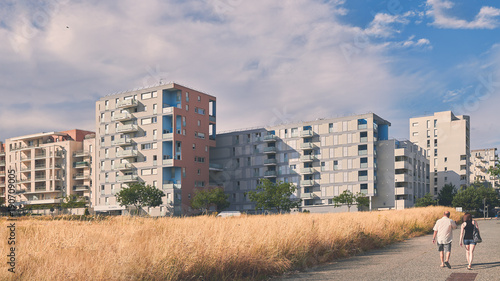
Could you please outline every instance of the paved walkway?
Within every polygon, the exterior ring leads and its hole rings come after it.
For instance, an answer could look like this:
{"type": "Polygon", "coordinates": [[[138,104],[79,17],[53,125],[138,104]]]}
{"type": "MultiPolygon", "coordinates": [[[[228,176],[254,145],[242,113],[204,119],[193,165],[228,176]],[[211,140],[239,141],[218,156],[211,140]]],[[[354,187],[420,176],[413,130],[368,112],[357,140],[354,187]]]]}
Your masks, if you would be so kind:
{"type": "Polygon", "coordinates": [[[479,281],[492,280],[496,281],[500,280],[500,220],[478,221],[483,241],[476,248],[474,252],[473,270],[466,270],[467,263],[465,253],[465,248],[460,248],[458,238],[460,234],[460,227],[453,234],[452,254],[450,259],[451,269],[445,268],[440,268],[440,261],[437,247],[432,242],[432,235],[427,235],[415,238],[389,246],[383,249],[371,251],[361,255],[316,267],[307,271],[288,275],[275,280],[311,281],[326,280],[435,280],[445,281],[456,280],[470,280],[479,281]],[[457,279],[461,277],[468,277],[468,279],[457,279]]]}

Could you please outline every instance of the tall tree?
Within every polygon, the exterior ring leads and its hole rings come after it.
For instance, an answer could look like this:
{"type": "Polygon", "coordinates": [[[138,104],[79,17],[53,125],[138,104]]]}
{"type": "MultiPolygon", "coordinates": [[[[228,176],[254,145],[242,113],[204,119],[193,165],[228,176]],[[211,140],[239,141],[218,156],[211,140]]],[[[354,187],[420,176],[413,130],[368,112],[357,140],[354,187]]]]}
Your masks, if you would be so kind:
{"type": "Polygon", "coordinates": [[[216,205],[217,212],[229,207],[230,203],[227,199],[228,199],[228,195],[224,193],[223,188],[215,188],[210,190],[197,190],[191,202],[191,206],[195,209],[201,209],[204,213],[208,212],[209,205],[216,205]]]}
{"type": "Polygon", "coordinates": [[[261,179],[260,182],[255,191],[248,192],[249,198],[252,201],[256,203],[256,209],[275,210],[279,212],[289,212],[293,209],[297,209],[300,207],[301,199],[292,199],[291,197],[296,190],[296,188],[293,184],[289,183],[282,182],[274,183],[267,179],[261,179]]]}
{"type": "Polygon", "coordinates": [[[439,205],[444,206],[451,206],[452,204],[453,198],[457,192],[455,186],[452,184],[445,184],[442,189],[438,192],[438,199],[439,205]]]}
{"type": "Polygon", "coordinates": [[[333,198],[332,200],[334,203],[335,207],[338,207],[342,205],[346,205],[348,208],[348,212],[350,212],[350,207],[354,205],[356,205],[359,207],[363,206],[367,207],[369,204],[369,199],[365,196],[359,192],[355,194],[348,190],[344,190],[340,195],[333,198]]]}
{"type": "Polygon", "coordinates": [[[462,189],[458,191],[453,200],[453,207],[461,207],[465,210],[470,211],[478,211],[484,207],[484,200],[489,207],[489,211],[491,211],[500,204],[496,191],[491,187],[486,187],[480,183],[475,183],[465,189],[462,189]]]}
{"type": "Polygon", "coordinates": [[[432,206],[436,205],[436,201],[430,193],[428,193],[424,195],[424,197],[419,198],[416,200],[415,207],[423,207],[432,206]]]}
{"type": "Polygon", "coordinates": [[[138,215],[144,206],[149,207],[156,207],[162,205],[162,197],[165,196],[164,192],[154,187],[141,182],[142,183],[134,183],[130,184],[130,186],[119,191],[116,195],[117,202],[122,206],[128,206],[132,205],[136,207],[137,213],[138,215]]]}

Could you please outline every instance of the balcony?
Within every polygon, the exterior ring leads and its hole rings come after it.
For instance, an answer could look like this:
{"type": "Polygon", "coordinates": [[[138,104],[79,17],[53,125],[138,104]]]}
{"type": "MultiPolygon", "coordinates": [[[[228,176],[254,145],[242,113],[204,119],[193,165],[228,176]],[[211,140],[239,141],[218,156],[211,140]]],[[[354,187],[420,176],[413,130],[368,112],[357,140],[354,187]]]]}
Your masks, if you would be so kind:
{"type": "Polygon", "coordinates": [[[53,198],[55,199],[48,199],[36,200],[22,201],[19,203],[27,205],[44,204],[52,204],[59,203],[63,200],[59,198],[57,199],[53,198]]]}
{"type": "Polygon", "coordinates": [[[162,138],[165,140],[172,140],[173,138],[173,133],[166,133],[164,134],[163,134],[162,138]]]}
{"type": "Polygon", "coordinates": [[[134,166],[130,163],[119,163],[115,165],[115,169],[118,170],[130,170],[134,168],[134,166]]]}
{"type": "Polygon", "coordinates": [[[405,174],[396,174],[395,177],[395,181],[398,182],[408,182],[412,179],[411,178],[409,175],[405,174]]]}
{"type": "Polygon", "coordinates": [[[316,146],[312,143],[302,143],[300,146],[301,149],[305,150],[310,149],[314,149],[316,146]]]}
{"type": "Polygon", "coordinates": [[[137,132],[138,130],[138,126],[134,124],[128,124],[126,125],[122,125],[120,126],[115,130],[119,133],[124,133],[137,132]]]}
{"type": "Polygon", "coordinates": [[[214,163],[209,163],[209,170],[212,171],[223,171],[223,165],[214,163]]]}
{"type": "Polygon", "coordinates": [[[32,157],[31,159],[31,155],[26,155],[28,156],[22,155],[21,154],[20,160],[23,161],[31,161],[32,157]]]}
{"type": "Polygon", "coordinates": [[[118,108],[129,108],[136,107],[138,105],[138,101],[133,99],[129,99],[125,100],[119,101],[118,102],[116,106],[118,108]]]}
{"type": "Polygon", "coordinates": [[[276,173],[277,175],[276,171],[265,171],[264,176],[265,177],[276,177],[276,173]]]}
{"type": "Polygon", "coordinates": [[[368,176],[358,176],[358,181],[368,181],[368,176]]]}
{"type": "Polygon", "coordinates": [[[367,152],[369,151],[365,150],[359,150],[358,153],[359,156],[363,155],[367,155],[368,153],[367,152]]]}
{"type": "Polygon", "coordinates": [[[313,155],[305,155],[300,157],[300,161],[305,162],[310,162],[316,160],[316,157],[313,155]]]}
{"type": "Polygon", "coordinates": [[[125,146],[132,145],[132,139],[130,138],[119,138],[114,140],[110,143],[114,146],[125,146]]]}
{"type": "Polygon", "coordinates": [[[275,135],[266,135],[262,137],[262,140],[265,142],[272,142],[277,140],[277,136],[275,135]]]}
{"type": "Polygon", "coordinates": [[[79,150],[81,151],[75,151],[73,154],[74,157],[86,157],[90,156],[90,155],[89,151],[79,150]]]}
{"type": "Polygon", "coordinates": [[[396,187],[395,190],[395,195],[408,195],[412,194],[412,192],[411,188],[407,187],[396,187]]]}
{"type": "Polygon", "coordinates": [[[215,116],[211,116],[210,114],[209,119],[210,120],[208,121],[213,122],[215,123],[216,121],[216,117],[215,116]]]}
{"type": "Polygon", "coordinates": [[[164,107],[162,111],[162,113],[168,115],[173,114],[174,111],[174,107],[164,107]]]}
{"type": "Polygon", "coordinates": [[[300,136],[303,137],[312,137],[313,135],[313,131],[311,130],[303,130],[305,131],[301,131],[300,136]]]}
{"type": "MultiPolygon", "coordinates": [[[[43,170],[49,168],[44,164],[38,164],[40,165],[35,165],[35,170],[43,170]]],[[[26,168],[29,169],[29,168],[30,167],[26,168]]]]}
{"type": "Polygon", "coordinates": [[[85,161],[81,162],[74,162],[73,166],[75,167],[73,168],[85,168],[89,167],[89,163],[85,161]]]}
{"type": "Polygon", "coordinates": [[[316,194],[312,193],[301,193],[300,198],[308,200],[306,199],[314,199],[319,198],[316,194]]]}
{"type": "Polygon", "coordinates": [[[76,185],[74,186],[73,187],[73,191],[87,191],[89,190],[89,186],[87,185],[76,185]]]}
{"type": "Polygon", "coordinates": [[[276,153],[276,147],[265,147],[263,150],[264,153],[276,153]]]}
{"type": "Polygon", "coordinates": [[[300,180],[300,185],[305,187],[308,186],[313,186],[315,185],[315,181],[313,180],[302,180],[301,182],[300,180]]]}
{"type": "Polygon", "coordinates": [[[181,187],[181,184],[177,184],[170,182],[166,183],[165,182],[162,186],[162,189],[166,190],[171,189],[179,189],[180,191],[181,187]]]}
{"type": "Polygon", "coordinates": [[[367,124],[358,124],[358,130],[362,130],[367,129],[367,124]]]}
{"type": "Polygon", "coordinates": [[[162,164],[162,165],[167,166],[173,166],[174,162],[174,160],[172,159],[163,159],[162,164]]]}
{"type": "Polygon", "coordinates": [[[89,174],[79,173],[77,175],[76,173],[73,177],[74,180],[86,180],[90,179],[90,175],[89,174]]]}
{"type": "Polygon", "coordinates": [[[116,177],[116,181],[119,182],[133,182],[138,180],[138,175],[122,175],[124,176],[120,176],[116,177]]]}
{"type": "Polygon", "coordinates": [[[31,171],[31,167],[29,166],[25,166],[27,167],[21,167],[20,170],[22,172],[27,172],[31,171]]]}
{"type": "Polygon", "coordinates": [[[35,176],[35,181],[46,181],[47,179],[45,175],[41,175],[43,176],[35,176]]]}
{"type": "Polygon", "coordinates": [[[133,119],[134,117],[133,115],[127,112],[123,112],[125,113],[119,113],[114,115],[111,119],[111,121],[127,121],[133,119]]]}
{"type": "Polygon", "coordinates": [[[136,150],[123,150],[118,152],[117,152],[116,156],[122,158],[133,157],[137,157],[138,153],[138,151],[136,150]]]}
{"type": "Polygon", "coordinates": [[[314,168],[309,167],[307,168],[302,168],[301,171],[302,174],[312,174],[316,172],[314,168]]]}
{"type": "Polygon", "coordinates": [[[264,161],[264,165],[276,165],[277,163],[277,159],[265,159],[264,161]]]}
{"type": "Polygon", "coordinates": [[[0,160],[0,166],[5,166],[6,162],[2,160],[1,162],[0,160]]]}
{"type": "Polygon", "coordinates": [[[31,181],[31,177],[24,177],[26,178],[21,178],[17,183],[21,184],[26,183],[30,183],[31,181]]]}
{"type": "Polygon", "coordinates": [[[410,169],[411,167],[409,163],[405,161],[396,161],[395,164],[395,169],[410,169]]]}

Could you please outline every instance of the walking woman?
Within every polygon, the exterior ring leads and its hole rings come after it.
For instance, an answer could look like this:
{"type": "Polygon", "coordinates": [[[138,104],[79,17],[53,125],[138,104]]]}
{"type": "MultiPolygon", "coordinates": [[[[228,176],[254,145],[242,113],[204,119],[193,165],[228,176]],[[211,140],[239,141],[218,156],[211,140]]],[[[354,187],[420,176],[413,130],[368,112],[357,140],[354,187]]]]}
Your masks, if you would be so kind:
{"type": "Polygon", "coordinates": [[[473,239],[473,235],[474,227],[478,227],[477,222],[473,220],[471,214],[467,212],[467,213],[464,214],[463,221],[464,221],[461,226],[460,242],[460,246],[465,245],[466,252],[466,256],[468,264],[467,269],[469,270],[473,269],[471,267],[473,259],[473,254],[476,244],[473,239]]]}

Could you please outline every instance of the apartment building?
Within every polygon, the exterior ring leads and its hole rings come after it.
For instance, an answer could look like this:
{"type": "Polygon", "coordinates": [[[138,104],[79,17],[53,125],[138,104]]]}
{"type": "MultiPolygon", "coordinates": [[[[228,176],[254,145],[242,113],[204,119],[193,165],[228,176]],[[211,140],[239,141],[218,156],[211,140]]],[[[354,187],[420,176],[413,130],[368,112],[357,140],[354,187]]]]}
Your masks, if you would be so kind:
{"type": "Polygon", "coordinates": [[[291,182],[297,187],[296,197],[303,199],[301,209],[319,213],[330,212],[347,211],[347,207],[335,208],[331,199],[346,190],[366,194],[373,205],[373,198],[380,196],[377,187],[378,168],[377,143],[382,140],[387,140],[390,123],[373,113],[329,119],[318,119],[314,121],[224,133],[217,136],[217,146],[210,151],[210,162],[213,163],[210,180],[212,186],[223,186],[231,203],[230,210],[246,211],[251,212],[255,207],[245,193],[255,189],[263,177],[275,182],[291,182]]]}
{"type": "Polygon", "coordinates": [[[142,182],[163,190],[166,195],[161,206],[157,208],[145,209],[152,216],[165,215],[172,212],[176,215],[187,214],[191,211],[190,202],[196,188],[209,187],[209,148],[215,147],[216,125],[216,97],[175,83],[169,83],[105,96],[96,102],[96,141],[98,145],[96,157],[97,180],[99,184],[95,189],[93,199],[94,211],[115,214],[127,213],[126,209],[118,204],[115,194],[131,183],[142,182]]]}
{"type": "Polygon", "coordinates": [[[91,172],[89,167],[90,155],[85,155],[84,138],[95,133],[76,129],[68,131],[41,133],[6,139],[3,152],[5,167],[2,171],[9,170],[15,170],[16,176],[16,193],[18,203],[24,205],[49,204],[59,204],[64,196],[75,195],[82,196],[88,200],[92,186],[90,179],[91,172]]]}
{"type": "Polygon", "coordinates": [[[5,150],[5,146],[1,141],[0,143],[0,204],[2,204],[7,201],[6,200],[7,188],[6,165],[5,154],[6,156],[5,150]]]}
{"type": "Polygon", "coordinates": [[[416,199],[423,197],[426,193],[430,192],[430,171],[429,160],[426,156],[426,150],[411,142],[406,140],[399,140],[391,139],[377,142],[378,166],[378,192],[379,196],[373,197],[373,205],[380,209],[403,209],[413,207],[415,203],[416,199]]]}
{"type": "Polygon", "coordinates": [[[484,149],[471,150],[471,156],[470,183],[479,182],[485,182],[489,183],[492,187],[497,189],[500,188],[500,181],[499,177],[495,176],[491,176],[489,173],[489,168],[494,166],[498,163],[498,159],[497,148],[488,148],[484,149]]]}
{"type": "Polygon", "coordinates": [[[470,117],[465,115],[456,116],[449,110],[444,112],[437,112],[430,116],[410,118],[410,141],[425,149],[430,162],[430,191],[432,195],[436,196],[441,188],[446,184],[453,184],[457,189],[469,183],[470,149],[470,117]]]}

